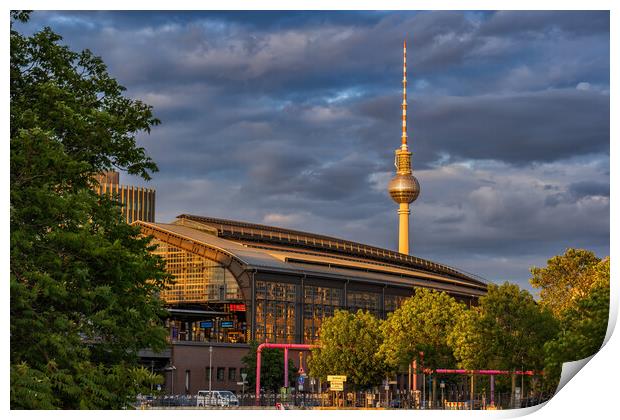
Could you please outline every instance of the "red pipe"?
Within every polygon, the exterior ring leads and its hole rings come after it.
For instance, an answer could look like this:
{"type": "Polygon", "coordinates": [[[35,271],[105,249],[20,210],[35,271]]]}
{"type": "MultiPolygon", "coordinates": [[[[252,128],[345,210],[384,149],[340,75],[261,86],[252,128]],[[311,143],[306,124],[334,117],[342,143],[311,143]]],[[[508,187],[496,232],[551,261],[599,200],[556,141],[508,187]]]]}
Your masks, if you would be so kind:
{"type": "Polygon", "coordinates": [[[285,347],[284,350],[284,387],[288,389],[289,384],[288,371],[288,359],[289,361],[288,352],[288,348],[285,347]]]}
{"type": "Polygon", "coordinates": [[[290,349],[295,350],[308,351],[311,349],[320,346],[315,345],[293,344],[284,344],[266,343],[262,343],[257,347],[256,370],[256,393],[255,393],[257,403],[260,399],[260,383],[261,361],[261,355],[263,348],[271,348],[284,349],[284,381],[285,387],[288,387],[288,350],[290,349]]]}
{"type": "Polygon", "coordinates": [[[492,370],[476,370],[454,369],[436,369],[435,371],[436,373],[451,374],[468,374],[491,375],[511,375],[509,374],[531,376],[535,375],[535,372],[530,370],[528,371],[514,371],[492,370]]]}

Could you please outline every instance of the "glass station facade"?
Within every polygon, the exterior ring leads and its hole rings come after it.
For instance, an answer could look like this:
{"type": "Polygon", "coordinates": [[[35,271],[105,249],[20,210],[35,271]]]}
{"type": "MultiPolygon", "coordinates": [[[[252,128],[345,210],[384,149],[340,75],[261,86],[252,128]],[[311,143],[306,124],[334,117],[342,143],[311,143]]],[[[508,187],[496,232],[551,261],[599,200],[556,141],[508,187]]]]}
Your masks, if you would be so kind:
{"type": "MultiPolygon", "coordinates": [[[[309,241],[319,239],[299,235],[284,237],[282,232],[243,226],[231,233],[234,222],[216,220],[205,226],[195,221],[189,224],[142,225],[154,237],[152,243],[158,246],[154,252],[165,260],[167,271],[174,276],[175,283],[160,295],[167,305],[170,315],[166,321],[170,342],[189,342],[241,344],[251,341],[277,343],[313,343],[317,341],[324,319],[333,316],[336,310],[367,311],[379,318],[386,318],[389,313],[395,311],[414,291],[414,284],[393,281],[382,274],[382,262],[374,259],[391,257],[376,252],[377,256],[365,259],[347,254],[355,252],[357,248],[348,244],[337,244],[346,255],[340,260],[322,259],[324,254],[318,254],[317,260],[303,260],[305,252],[320,252],[306,249],[299,245],[299,250],[277,248],[277,241],[282,241],[292,248],[290,241],[306,242],[323,250],[332,245],[324,242],[313,244],[309,241]],[[354,270],[367,273],[368,264],[374,264],[378,278],[364,279],[355,277],[354,270]],[[283,262],[291,261],[290,270],[282,268],[283,262]],[[350,263],[352,257],[361,263],[359,267],[350,263]],[[236,260],[235,252],[242,256],[236,260]],[[271,251],[279,258],[274,260],[271,251]],[[302,266],[294,264],[302,260],[302,266]]],[[[431,269],[437,268],[430,263],[419,260],[431,269]]]]}

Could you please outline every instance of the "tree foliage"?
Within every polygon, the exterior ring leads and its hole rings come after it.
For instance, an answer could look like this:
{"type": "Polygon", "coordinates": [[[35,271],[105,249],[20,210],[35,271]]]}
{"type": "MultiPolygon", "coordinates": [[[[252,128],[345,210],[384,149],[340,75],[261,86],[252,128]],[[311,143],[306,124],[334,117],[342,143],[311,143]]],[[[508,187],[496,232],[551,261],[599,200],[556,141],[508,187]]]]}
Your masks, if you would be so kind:
{"type": "Polygon", "coordinates": [[[157,296],[168,280],[163,261],[150,253],[149,239],[140,237],[139,229],[126,224],[120,214],[118,203],[93,193],[94,174],[116,167],[147,178],[157,167],[136,144],[135,137],[158,123],[147,105],[123,96],[123,88],[108,73],[103,61],[88,51],[77,53],[60,44],[61,38],[47,27],[31,36],[24,36],[14,29],[16,21],[26,21],[29,14],[16,12],[12,14],[10,41],[10,179],[11,408],[120,408],[136,395],[141,387],[157,381],[153,375],[137,366],[137,351],[143,348],[164,349],[165,332],[160,320],[165,313],[157,296]]]}
{"type": "Polygon", "coordinates": [[[610,295],[610,267],[609,258],[605,258],[597,264],[593,271],[594,280],[587,296],[576,300],[572,306],[565,311],[562,318],[560,331],[556,337],[545,344],[544,351],[546,358],[545,373],[554,380],[559,379],[562,365],[565,362],[583,359],[596,353],[602,345],[607,329],[609,313],[610,295]]]}
{"type": "Polygon", "coordinates": [[[541,350],[545,342],[554,336],[557,330],[556,322],[548,310],[539,306],[528,292],[520,289],[517,285],[506,282],[502,286],[489,285],[487,294],[479,299],[479,305],[464,312],[457,320],[448,340],[461,367],[467,369],[486,369],[519,370],[523,368],[538,370],[542,369],[544,364],[544,356],[541,350]]]}
{"type": "MultiPolygon", "coordinates": [[[[266,348],[261,351],[261,388],[275,392],[284,386],[284,351],[280,349],[274,349],[266,348]]],[[[256,354],[259,343],[251,342],[249,351],[242,359],[246,369],[247,375],[247,385],[250,389],[254,389],[256,384],[256,362],[257,364],[256,354]]],[[[297,371],[293,361],[289,357],[288,366],[288,374],[289,384],[294,385],[297,377],[297,371]]]]}
{"type": "Polygon", "coordinates": [[[414,296],[406,300],[401,307],[389,315],[387,320],[382,324],[382,329],[385,340],[380,348],[380,355],[392,366],[396,367],[408,364],[418,357],[420,352],[424,352],[424,365],[430,368],[449,367],[454,364],[454,360],[451,349],[448,345],[447,338],[452,329],[454,320],[459,318],[465,309],[464,305],[458,303],[455,299],[444,292],[438,292],[430,289],[420,288],[415,291],[414,296]]]}
{"type": "Polygon", "coordinates": [[[328,375],[347,375],[347,386],[351,386],[357,390],[365,389],[379,385],[391,369],[377,353],[383,340],[383,336],[380,329],[381,321],[368,312],[359,310],[355,313],[341,310],[337,310],[333,316],[324,320],[320,330],[319,347],[312,350],[312,357],[308,363],[311,376],[326,381],[328,375]]]}
{"type": "Polygon", "coordinates": [[[562,317],[563,313],[574,304],[574,302],[587,296],[597,277],[596,267],[601,260],[592,252],[587,250],[568,248],[564,255],[555,256],[548,260],[546,267],[531,267],[531,273],[530,284],[535,288],[540,288],[540,304],[550,309],[557,318],[562,317]]]}

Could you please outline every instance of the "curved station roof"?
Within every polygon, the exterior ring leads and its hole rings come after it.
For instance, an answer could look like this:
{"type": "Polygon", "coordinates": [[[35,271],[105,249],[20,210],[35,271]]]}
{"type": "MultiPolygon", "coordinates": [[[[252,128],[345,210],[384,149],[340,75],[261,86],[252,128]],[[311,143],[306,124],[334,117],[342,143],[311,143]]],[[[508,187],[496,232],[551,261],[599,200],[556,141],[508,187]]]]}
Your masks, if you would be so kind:
{"type": "Polygon", "coordinates": [[[329,279],[341,279],[399,287],[427,287],[463,296],[476,297],[486,294],[487,286],[484,280],[476,276],[439,263],[385,249],[341,239],[294,230],[222,219],[182,214],[172,224],[136,222],[144,233],[220,262],[229,268],[237,278],[241,287],[245,289],[250,271],[285,273],[329,279]]]}

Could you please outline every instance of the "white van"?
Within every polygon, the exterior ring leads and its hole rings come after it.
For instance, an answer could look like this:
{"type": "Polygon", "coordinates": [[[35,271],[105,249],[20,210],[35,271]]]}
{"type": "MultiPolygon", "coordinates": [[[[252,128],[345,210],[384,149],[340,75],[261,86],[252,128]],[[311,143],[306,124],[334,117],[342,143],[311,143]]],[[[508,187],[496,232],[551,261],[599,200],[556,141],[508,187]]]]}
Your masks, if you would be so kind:
{"type": "Polygon", "coordinates": [[[226,407],[239,406],[239,402],[237,398],[233,392],[229,391],[216,391],[200,390],[197,394],[197,406],[200,407],[213,406],[226,407]]]}

